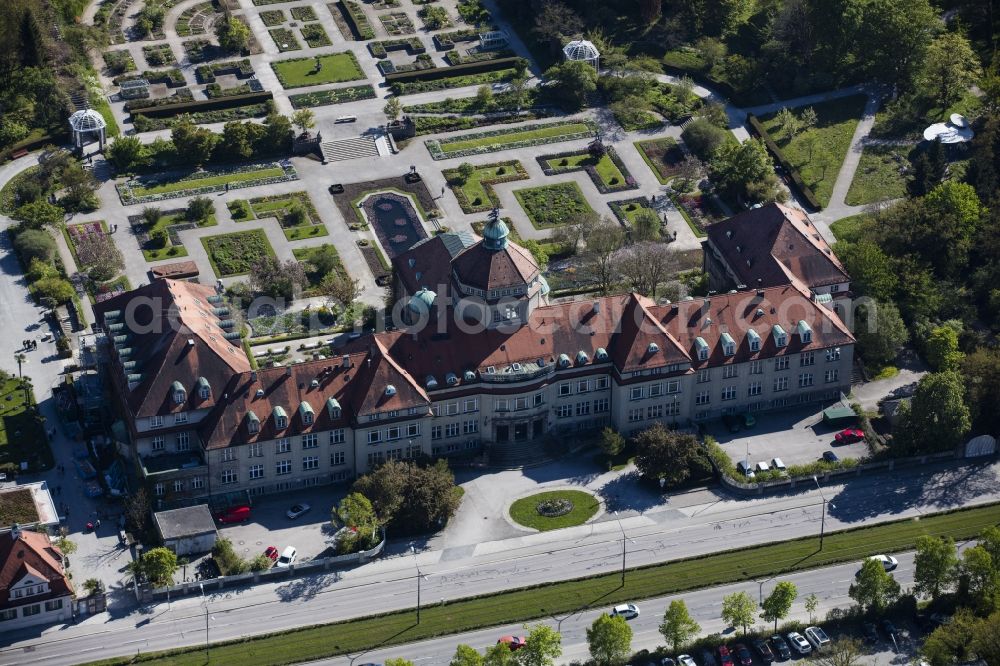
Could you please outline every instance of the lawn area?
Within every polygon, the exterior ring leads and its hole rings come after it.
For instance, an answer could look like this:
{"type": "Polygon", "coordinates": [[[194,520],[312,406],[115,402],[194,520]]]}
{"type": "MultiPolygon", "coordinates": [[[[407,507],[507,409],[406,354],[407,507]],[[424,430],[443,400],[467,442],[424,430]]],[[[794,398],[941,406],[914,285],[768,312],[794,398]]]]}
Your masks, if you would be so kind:
{"type": "Polygon", "coordinates": [[[857,215],[846,217],[831,223],[830,228],[838,242],[845,242],[850,243],[857,242],[860,237],[862,222],[870,216],[866,213],[862,213],[857,215]]]}
{"type": "Polygon", "coordinates": [[[515,501],[509,509],[510,516],[518,524],[541,531],[545,531],[584,524],[597,513],[600,506],[599,502],[591,493],[574,490],[563,490],[538,493],[515,501]],[[539,513],[539,505],[543,503],[559,503],[567,502],[568,513],[557,516],[546,516],[539,513]]]}
{"type": "Polygon", "coordinates": [[[248,273],[251,266],[259,257],[266,255],[274,256],[274,252],[262,230],[250,230],[248,231],[204,237],[201,241],[207,253],[213,269],[218,277],[225,277],[244,274],[248,273]]]}
{"type": "Polygon", "coordinates": [[[293,255],[298,261],[308,264],[309,268],[306,273],[310,289],[315,289],[328,274],[332,273],[347,276],[345,269],[334,246],[325,242],[323,245],[293,249],[293,255]]]}
{"type": "Polygon", "coordinates": [[[0,465],[11,464],[19,466],[21,462],[28,462],[30,472],[51,468],[53,460],[44,424],[29,405],[33,406],[35,402],[33,391],[29,388],[27,392],[27,403],[24,389],[20,381],[15,377],[4,379],[0,385],[0,465]]]}
{"type": "Polygon", "coordinates": [[[241,221],[274,217],[278,220],[286,237],[290,241],[327,236],[328,232],[317,212],[308,194],[304,191],[272,196],[250,199],[246,208],[236,201],[230,202],[229,206],[235,221],[241,221]],[[249,217],[245,214],[249,210],[249,217]],[[296,215],[300,218],[297,222],[296,215]]]}
{"type": "Polygon", "coordinates": [[[911,146],[871,145],[864,148],[855,175],[845,199],[846,204],[856,206],[905,197],[908,177],[902,170],[910,167],[909,155],[915,149],[911,146]]]}
{"type": "MultiPolygon", "coordinates": [[[[333,624],[312,626],[293,631],[215,644],[211,649],[213,663],[251,666],[271,664],[279,654],[283,663],[300,662],[414,642],[480,628],[519,623],[592,608],[678,593],[683,591],[751,580],[761,580],[787,573],[861,559],[877,553],[893,553],[912,548],[920,535],[952,536],[956,541],[973,537],[986,527],[1000,523],[1000,505],[991,505],[850,530],[826,533],[823,550],[818,548],[819,538],[814,536],[755,547],[733,550],[629,570],[623,586],[618,572],[422,607],[420,624],[416,623],[412,609],[333,624]]],[[[205,658],[204,646],[198,645],[157,654],[132,655],[92,663],[104,665],[120,665],[149,662],[181,666],[204,666],[205,658]]]]}
{"type": "Polygon", "coordinates": [[[319,56],[315,58],[301,58],[272,62],[271,65],[284,89],[363,79],[364,75],[358,64],[357,59],[351,51],[319,56]],[[318,70],[316,64],[320,65],[318,70]]]}
{"type": "Polygon", "coordinates": [[[533,188],[514,190],[515,196],[534,226],[540,229],[570,222],[576,217],[585,213],[594,213],[587,203],[578,185],[572,181],[533,188]]]}
{"type": "Polygon", "coordinates": [[[556,123],[550,125],[519,131],[509,132],[500,134],[492,133],[472,135],[466,138],[461,137],[440,142],[440,148],[445,153],[457,152],[484,147],[490,147],[498,151],[509,144],[553,138],[561,136],[590,132],[592,128],[584,123],[556,123]]]}
{"type": "Polygon", "coordinates": [[[178,178],[161,181],[145,186],[140,184],[131,186],[132,194],[137,197],[176,192],[191,189],[197,189],[254,180],[283,177],[284,171],[278,166],[268,166],[260,169],[225,173],[226,174],[213,175],[209,172],[200,172],[178,178]]]}
{"type": "MultiPolygon", "coordinates": [[[[168,240],[168,244],[162,248],[143,247],[142,252],[146,261],[151,262],[170,258],[174,259],[188,256],[188,252],[183,244],[173,244],[172,240],[168,240]]],[[[152,235],[154,231],[161,229],[167,229],[172,226],[191,223],[186,216],[186,211],[179,210],[172,213],[163,215],[156,224],[146,229],[146,233],[152,235]]],[[[216,215],[212,214],[205,220],[197,223],[196,227],[209,227],[217,225],[216,215]]]]}
{"type": "Polygon", "coordinates": [[[578,154],[547,160],[548,167],[557,172],[568,172],[593,167],[605,186],[612,187],[625,181],[625,177],[607,154],[602,155],[598,161],[588,152],[583,152],[578,154]]]}
{"type": "Polygon", "coordinates": [[[684,152],[673,138],[639,141],[634,144],[640,155],[656,176],[661,184],[666,184],[679,173],[678,165],[685,159],[684,152]]]}
{"type": "MultiPolygon", "coordinates": [[[[779,146],[789,161],[799,172],[805,184],[812,189],[818,200],[824,206],[828,205],[834,183],[849,149],[850,143],[867,101],[865,96],[856,95],[813,105],[817,118],[816,127],[799,133],[790,142],[787,135],[778,125],[775,114],[763,116],[759,119],[766,130],[779,146]]],[[[804,109],[794,109],[798,116],[804,109]]]]}
{"type": "Polygon", "coordinates": [[[486,164],[477,166],[475,172],[463,183],[457,169],[445,170],[443,174],[465,213],[474,213],[491,209],[495,205],[499,205],[499,201],[493,191],[492,184],[527,179],[528,175],[523,166],[517,160],[508,162],[486,164]]]}

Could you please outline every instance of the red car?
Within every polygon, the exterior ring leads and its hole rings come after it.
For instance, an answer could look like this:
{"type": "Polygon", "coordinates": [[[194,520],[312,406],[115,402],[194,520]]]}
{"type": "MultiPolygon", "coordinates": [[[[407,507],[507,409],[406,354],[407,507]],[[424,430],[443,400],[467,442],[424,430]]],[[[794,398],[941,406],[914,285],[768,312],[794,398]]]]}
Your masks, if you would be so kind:
{"type": "Polygon", "coordinates": [[[525,645],[525,637],[521,636],[502,636],[497,642],[497,644],[506,644],[511,652],[518,650],[525,645]]]}
{"type": "Polygon", "coordinates": [[[244,522],[250,518],[251,510],[249,506],[239,506],[228,509],[224,512],[216,515],[216,520],[222,524],[231,524],[244,522]]]}
{"type": "Polygon", "coordinates": [[[279,556],[278,550],[273,546],[268,546],[264,553],[264,555],[270,559],[273,562],[277,560],[279,556]]]}
{"type": "Polygon", "coordinates": [[[721,666],[734,666],[733,658],[729,650],[726,646],[723,645],[718,647],[718,653],[720,658],[721,666]]]}
{"type": "Polygon", "coordinates": [[[865,439],[865,436],[863,430],[855,428],[848,428],[843,430],[835,435],[835,441],[839,444],[848,444],[861,441],[865,439]]]}

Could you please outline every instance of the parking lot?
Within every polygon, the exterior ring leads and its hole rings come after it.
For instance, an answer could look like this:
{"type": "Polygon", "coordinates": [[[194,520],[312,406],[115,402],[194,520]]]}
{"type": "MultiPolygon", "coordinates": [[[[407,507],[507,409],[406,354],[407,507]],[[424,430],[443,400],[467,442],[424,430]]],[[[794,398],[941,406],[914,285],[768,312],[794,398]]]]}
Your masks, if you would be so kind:
{"type": "Polygon", "coordinates": [[[760,461],[769,462],[776,457],[780,458],[786,466],[811,463],[821,458],[825,451],[832,451],[841,459],[862,457],[868,454],[868,448],[864,441],[851,444],[836,444],[833,436],[846,426],[833,427],[823,422],[821,405],[771,413],[755,414],[756,426],[733,433],[719,419],[706,425],[706,433],[716,438],[736,464],[749,457],[751,465],[760,461]]]}

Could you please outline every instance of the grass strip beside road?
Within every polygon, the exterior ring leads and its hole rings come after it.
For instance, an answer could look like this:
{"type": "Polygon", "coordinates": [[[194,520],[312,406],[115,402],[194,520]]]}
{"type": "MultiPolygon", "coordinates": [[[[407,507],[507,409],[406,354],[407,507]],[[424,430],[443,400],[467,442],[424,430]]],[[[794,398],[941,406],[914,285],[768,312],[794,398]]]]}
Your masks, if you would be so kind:
{"type": "MultiPolygon", "coordinates": [[[[211,648],[210,663],[240,666],[289,664],[397,645],[489,627],[547,618],[581,610],[731,583],[756,580],[845,562],[858,561],[869,555],[912,549],[918,537],[925,534],[952,537],[959,540],[975,537],[987,526],[1000,524],[1000,503],[826,534],[823,551],[816,536],[699,556],[629,570],[623,587],[619,572],[513,590],[422,607],[420,624],[416,624],[413,609],[215,644],[211,648]]],[[[204,646],[194,646],[171,651],[92,662],[95,666],[114,666],[142,662],[186,666],[205,666],[204,646]]]]}

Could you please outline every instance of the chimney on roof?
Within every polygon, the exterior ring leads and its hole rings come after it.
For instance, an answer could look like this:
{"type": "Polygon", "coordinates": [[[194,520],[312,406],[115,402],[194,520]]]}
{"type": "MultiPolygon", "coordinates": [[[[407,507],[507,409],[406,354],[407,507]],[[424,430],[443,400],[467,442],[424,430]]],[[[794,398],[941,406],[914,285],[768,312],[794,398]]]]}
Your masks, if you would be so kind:
{"type": "Polygon", "coordinates": [[[187,342],[187,346],[192,347],[195,345],[195,342],[193,338],[188,338],[187,342]]]}
{"type": "Polygon", "coordinates": [[[595,300],[593,303],[593,313],[595,314],[599,314],[601,305],[600,306],[600,301],[595,300]]]}
{"type": "Polygon", "coordinates": [[[258,379],[258,375],[256,371],[252,371],[250,377],[251,381],[256,383],[258,379]]]}
{"type": "Polygon", "coordinates": [[[345,369],[349,369],[351,367],[350,356],[345,353],[342,357],[341,367],[345,369]]]}
{"type": "Polygon", "coordinates": [[[286,366],[286,376],[290,377],[292,374],[292,369],[290,365],[288,366],[286,366]]]}

